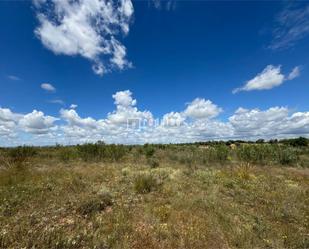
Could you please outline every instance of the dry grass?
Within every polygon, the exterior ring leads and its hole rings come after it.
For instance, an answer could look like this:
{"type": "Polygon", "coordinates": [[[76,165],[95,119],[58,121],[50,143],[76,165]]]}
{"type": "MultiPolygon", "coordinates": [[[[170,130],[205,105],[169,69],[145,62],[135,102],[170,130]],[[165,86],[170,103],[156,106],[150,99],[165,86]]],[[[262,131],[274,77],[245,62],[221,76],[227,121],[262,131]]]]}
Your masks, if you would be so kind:
{"type": "Polygon", "coordinates": [[[190,165],[160,160],[159,166],[152,168],[146,161],[133,164],[134,160],[126,162],[84,162],[76,159],[63,161],[53,158],[35,158],[28,167],[21,168],[11,167],[0,171],[0,248],[134,248],[138,249],[199,248],[298,248],[309,248],[308,231],[309,220],[308,205],[308,189],[309,177],[308,168],[271,167],[254,165],[247,163],[227,163],[216,166],[190,165]]]}
{"type": "Polygon", "coordinates": [[[308,218],[306,211],[308,194],[308,179],[303,170],[273,169],[268,170],[252,168],[198,169],[188,176],[186,170],[159,168],[163,172],[147,169],[138,171],[132,166],[126,166],[130,171],[130,175],[124,176],[120,167],[95,164],[87,166],[79,166],[68,168],[57,167],[53,170],[16,172],[2,172],[1,179],[1,247],[6,248],[35,247],[40,248],[92,248],[103,245],[107,248],[263,248],[308,248],[306,242],[308,218]],[[142,171],[149,171],[163,183],[162,188],[148,193],[137,194],[134,190],[135,179],[142,171]],[[99,192],[102,186],[107,186],[110,191],[107,200],[102,201],[99,192]],[[159,176],[166,173],[165,177],[159,176]]]}

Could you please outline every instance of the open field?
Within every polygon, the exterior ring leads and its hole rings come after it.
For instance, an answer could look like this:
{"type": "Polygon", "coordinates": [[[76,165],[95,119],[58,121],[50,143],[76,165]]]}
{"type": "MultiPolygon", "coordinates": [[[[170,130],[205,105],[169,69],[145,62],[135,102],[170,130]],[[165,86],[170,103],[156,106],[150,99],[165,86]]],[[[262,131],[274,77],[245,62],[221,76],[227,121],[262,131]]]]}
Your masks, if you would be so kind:
{"type": "Polygon", "coordinates": [[[221,143],[177,145],[159,145],[127,146],[98,144],[67,147],[30,148],[0,149],[0,248],[156,248],[289,248],[309,248],[309,197],[309,148],[305,146],[297,146],[270,143],[228,145],[221,143]]]}

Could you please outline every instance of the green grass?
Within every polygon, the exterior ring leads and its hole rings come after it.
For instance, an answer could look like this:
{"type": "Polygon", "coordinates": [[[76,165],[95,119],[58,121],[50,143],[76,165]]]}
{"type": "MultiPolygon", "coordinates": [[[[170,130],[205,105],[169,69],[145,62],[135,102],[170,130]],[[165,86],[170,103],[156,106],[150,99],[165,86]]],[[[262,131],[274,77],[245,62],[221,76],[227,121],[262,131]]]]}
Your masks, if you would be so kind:
{"type": "MultiPolygon", "coordinates": [[[[283,147],[279,150],[292,150],[297,156],[294,161],[283,165],[276,159],[271,161],[268,148],[263,148],[264,157],[251,148],[249,156],[244,159],[239,157],[239,148],[233,150],[220,145],[209,148],[192,145],[161,147],[147,145],[146,147],[123,147],[119,153],[121,160],[115,158],[117,147],[113,147],[109,153],[105,152],[104,158],[84,160],[79,156],[76,147],[60,148],[37,148],[37,152],[27,159],[21,166],[1,164],[0,175],[0,248],[134,248],[138,249],[177,248],[275,248],[309,248],[309,214],[308,209],[309,203],[308,192],[309,174],[307,149],[301,151],[297,148],[283,147]],[[148,160],[155,160],[159,163],[153,167],[148,160]],[[64,150],[68,150],[69,156],[65,156],[64,150]]],[[[6,150],[1,155],[4,161],[10,156],[6,150]]]]}

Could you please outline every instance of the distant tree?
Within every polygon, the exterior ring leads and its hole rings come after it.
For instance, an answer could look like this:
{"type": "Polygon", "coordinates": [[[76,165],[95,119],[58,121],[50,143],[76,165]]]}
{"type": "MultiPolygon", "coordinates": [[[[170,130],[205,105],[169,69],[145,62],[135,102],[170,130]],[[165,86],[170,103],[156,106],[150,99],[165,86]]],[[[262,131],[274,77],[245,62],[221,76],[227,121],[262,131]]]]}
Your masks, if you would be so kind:
{"type": "Polygon", "coordinates": [[[101,145],[105,145],[105,142],[101,140],[98,140],[96,144],[101,145]]]}
{"type": "Polygon", "coordinates": [[[278,142],[278,140],[276,139],[273,139],[269,140],[269,143],[272,144],[277,144],[278,142]]]}
{"type": "Polygon", "coordinates": [[[307,139],[303,137],[298,137],[300,138],[288,139],[281,140],[281,142],[287,145],[293,146],[296,147],[308,146],[308,139],[307,139]]]}
{"type": "Polygon", "coordinates": [[[293,139],[291,143],[292,146],[308,146],[308,141],[307,139],[303,137],[298,137],[300,138],[293,139]]]}
{"type": "Polygon", "coordinates": [[[265,142],[265,140],[263,139],[259,139],[255,142],[258,144],[261,144],[265,142]]]}

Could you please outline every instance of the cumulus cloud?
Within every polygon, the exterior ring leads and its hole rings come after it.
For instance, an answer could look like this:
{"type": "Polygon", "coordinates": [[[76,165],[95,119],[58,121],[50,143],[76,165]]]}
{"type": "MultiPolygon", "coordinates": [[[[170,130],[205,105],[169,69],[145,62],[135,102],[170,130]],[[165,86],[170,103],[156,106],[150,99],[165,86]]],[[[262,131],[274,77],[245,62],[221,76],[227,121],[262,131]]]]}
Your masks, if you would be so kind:
{"type": "Polygon", "coordinates": [[[20,119],[19,123],[20,127],[24,129],[27,132],[35,134],[47,134],[54,125],[54,122],[59,119],[49,116],[45,116],[43,112],[35,110],[34,110],[30,113],[25,115],[20,119]]]}
{"type": "Polygon", "coordinates": [[[269,47],[274,50],[278,50],[285,49],[292,47],[299,41],[309,35],[309,4],[304,2],[293,3],[286,6],[277,16],[275,21],[276,25],[273,31],[273,39],[271,44],[269,47]]]}
{"type": "Polygon", "coordinates": [[[309,112],[300,112],[294,113],[290,116],[288,108],[284,107],[273,107],[266,110],[253,109],[251,110],[240,108],[236,111],[234,115],[229,118],[229,121],[233,127],[234,131],[234,135],[244,138],[251,137],[262,137],[266,138],[277,137],[283,137],[289,135],[307,135],[308,137],[309,131],[309,112]]]}
{"type": "Polygon", "coordinates": [[[60,1],[56,0],[36,1],[34,3],[36,7],[39,24],[35,31],[36,36],[39,38],[44,46],[56,54],[62,54],[72,56],[78,55],[90,60],[93,64],[92,69],[97,75],[102,75],[112,69],[116,68],[121,70],[132,65],[126,58],[126,49],[116,37],[121,33],[125,35],[128,34],[130,21],[133,14],[133,6],[131,0],[110,1],[108,0],[90,0],[72,1],[66,0],[60,1]]]}
{"type": "Polygon", "coordinates": [[[184,113],[187,117],[196,118],[196,119],[213,118],[217,116],[221,111],[222,113],[222,109],[218,107],[218,106],[214,104],[209,100],[208,100],[197,98],[190,103],[189,103],[184,113]]]}
{"type": "Polygon", "coordinates": [[[97,121],[92,118],[88,117],[89,118],[82,118],[78,115],[76,111],[72,109],[68,110],[64,109],[61,109],[60,112],[61,118],[64,120],[71,126],[83,127],[95,129],[97,126],[97,121]]]}
{"type": "Polygon", "coordinates": [[[252,79],[246,82],[246,83],[243,87],[237,88],[232,91],[234,94],[243,91],[263,90],[267,90],[271,89],[280,85],[285,81],[287,80],[291,80],[299,76],[300,75],[300,71],[299,67],[295,67],[287,77],[281,72],[281,68],[280,64],[279,66],[268,65],[262,72],[257,75],[252,79]]]}
{"type": "Polygon", "coordinates": [[[172,112],[165,114],[162,119],[162,124],[165,126],[179,126],[183,124],[186,118],[185,117],[183,114],[184,113],[175,112],[172,112]]]}
{"type": "Polygon", "coordinates": [[[49,92],[55,92],[56,90],[56,89],[52,84],[48,83],[42,83],[41,86],[42,89],[49,92]]]}
{"type": "Polygon", "coordinates": [[[167,113],[156,119],[150,111],[139,109],[131,91],[127,90],[116,92],[113,97],[116,109],[99,120],[92,117],[83,117],[73,108],[60,110],[59,117],[49,116],[40,111],[35,110],[26,114],[16,113],[7,108],[0,108],[0,144],[5,146],[11,144],[15,145],[27,143],[36,144],[56,144],[54,143],[73,144],[102,140],[108,143],[122,143],[126,144],[147,143],[169,143],[192,142],[210,140],[234,139],[281,138],[295,136],[309,136],[309,112],[293,112],[286,107],[271,107],[266,110],[239,108],[225,121],[221,121],[218,117],[223,110],[209,100],[198,98],[187,104],[183,111],[167,113]]]}
{"type": "Polygon", "coordinates": [[[118,106],[120,106],[127,107],[136,105],[136,100],[132,98],[132,92],[128,90],[124,90],[126,91],[121,91],[117,92],[113,95],[111,96],[113,97],[115,101],[114,103],[118,106]]]}
{"type": "Polygon", "coordinates": [[[13,113],[10,109],[6,108],[1,108],[0,106],[0,136],[4,137],[8,137],[14,135],[15,135],[18,121],[19,121],[22,116],[21,114],[13,113]]]}
{"type": "Polygon", "coordinates": [[[15,122],[19,120],[22,116],[21,114],[13,113],[10,109],[6,108],[1,108],[0,106],[0,121],[6,122],[7,121],[13,121],[15,122]]]}
{"type": "Polygon", "coordinates": [[[132,92],[128,90],[124,91],[120,91],[116,93],[111,97],[113,97],[115,101],[114,102],[116,106],[116,110],[110,113],[109,113],[107,118],[108,122],[115,124],[127,124],[128,122],[139,119],[140,120],[149,120],[153,118],[151,113],[148,111],[139,111],[135,106],[137,102],[136,100],[132,98],[132,92]]]}
{"type": "MultiPolygon", "coordinates": [[[[21,138],[21,133],[35,134],[37,135],[48,134],[54,131],[56,131],[57,127],[54,122],[59,119],[54,117],[44,115],[44,113],[40,111],[34,110],[30,113],[26,114],[16,113],[12,112],[9,108],[0,108],[0,133],[1,137],[13,137],[19,141],[21,138]]],[[[20,142],[21,144],[24,142],[20,142]]]]}
{"type": "Polygon", "coordinates": [[[70,107],[70,109],[75,109],[79,106],[75,104],[71,104],[70,107]]]}
{"type": "Polygon", "coordinates": [[[234,131],[235,135],[240,136],[244,136],[242,137],[248,136],[267,135],[272,134],[277,131],[276,125],[286,118],[288,115],[288,109],[284,107],[272,107],[267,110],[263,111],[256,109],[249,110],[244,108],[240,108],[236,110],[234,114],[229,119],[230,124],[234,127],[234,131]]]}

